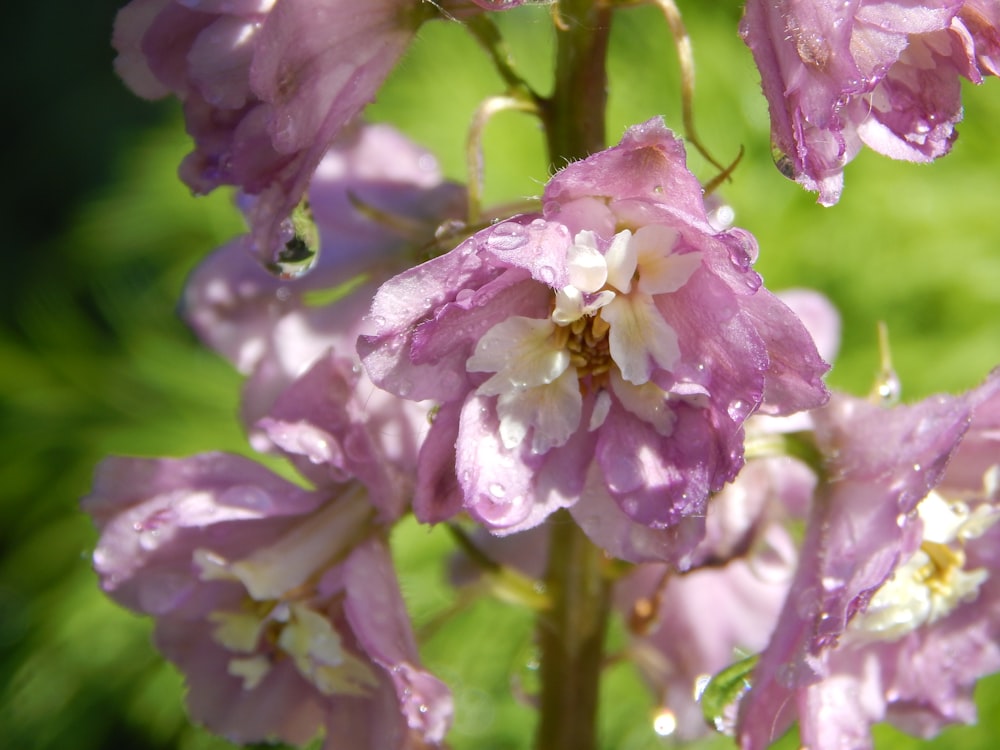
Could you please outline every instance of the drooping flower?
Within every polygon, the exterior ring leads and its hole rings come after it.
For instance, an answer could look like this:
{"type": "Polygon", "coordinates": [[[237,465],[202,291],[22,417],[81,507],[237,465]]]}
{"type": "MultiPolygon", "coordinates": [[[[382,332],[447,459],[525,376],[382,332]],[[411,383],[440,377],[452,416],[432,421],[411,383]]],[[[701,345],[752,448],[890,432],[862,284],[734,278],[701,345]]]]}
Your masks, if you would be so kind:
{"type": "Polygon", "coordinates": [[[173,94],[182,101],[188,131],[195,145],[180,167],[181,178],[197,193],[206,193],[221,185],[235,185],[256,198],[249,212],[253,250],[263,262],[287,273],[304,269],[301,235],[292,216],[330,144],[371,100],[424,21],[441,14],[452,17],[482,10],[465,0],[431,3],[420,0],[246,0],[134,0],[117,14],[113,43],[119,54],[115,69],[137,94],[151,99],[173,94]]]}
{"type": "Polygon", "coordinates": [[[245,424],[252,425],[268,411],[276,396],[328,349],[354,359],[355,341],[372,296],[380,283],[414,262],[441,222],[464,215],[464,191],[456,184],[444,181],[435,158],[387,125],[368,125],[348,130],[326,154],[313,176],[308,195],[322,248],[318,263],[310,274],[297,278],[278,278],[264,271],[249,252],[250,236],[238,237],[209,256],[193,273],[184,293],[183,315],[203,342],[232,362],[248,378],[241,405],[245,424]],[[357,285],[328,300],[331,291],[350,283],[357,285]]]}
{"type": "Polygon", "coordinates": [[[997,546],[997,474],[1000,463],[1000,376],[994,374],[980,387],[960,397],[933,397],[915,405],[888,409],[854,399],[836,396],[829,407],[814,412],[818,444],[828,458],[829,479],[814,499],[797,572],[776,629],[753,675],[752,688],[741,703],[738,736],[743,750],[763,750],[796,719],[804,746],[824,750],[844,747],[871,748],[870,726],[885,718],[905,729],[928,737],[947,723],[974,719],[971,691],[976,679],[1000,668],[1000,617],[997,546]]]}
{"type": "MultiPolygon", "coordinates": [[[[420,666],[414,640],[384,538],[385,527],[402,513],[408,496],[415,450],[386,451],[385,424],[374,425],[357,414],[356,377],[348,361],[329,359],[319,362],[278,400],[261,429],[312,479],[315,489],[304,489],[239,456],[216,453],[175,460],[109,458],[99,466],[92,492],[82,503],[102,531],[93,559],[105,591],[123,606],[155,617],[157,647],[186,674],[190,714],[214,731],[239,742],[283,741],[303,745],[324,729],[327,749],[346,745],[374,750],[440,745],[451,719],[451,698],[447,688],[420,666]]],[[[390,428],[406,431],[405,423],[390,428]]]]}
{"type": "Polygon", "coordinates": [[[997,75],[1000,46],[1000,3],[995,0],[922,0],[918,2],[859,0],[808,3],[791,0],[748,0],[740,32],[754,55],[770,110],[772,139],[778,168],[809,190],[819,192],[819,202],[828,206],[838,201],[843,186],[843,168],[864,145],[893,158],[925,163],[947,153],[955,137],[955,124],[961,119],[960,76],[979,84],[985,75],[997,75]]]}
{"type": "Polygon", "coordinates": [[[616,501],[608,507],[598,496],[588,506],[588,516],[619,516],[615,524],[634,524],[674,534],[682,519],[703,519],[706,497],[734,477],[742,463],[743,421],[753,412],[785,413],[815,406],[826,398],[820,377],[826,369],[804,327],[787,307],[765,289],[751,267],[757,244],[740,229],[717,231],[706,220],[700,185],[686,169],[683,147],[659,120],[629,129],[620,145],[564,168],[545,188],[542,214],[517,217],[483,230],[452,251],[386,282],[374,299],[371,316],[374,332],[358,341],[365,365],[377,385],[407,398],[436,400],[441,406],[422,450],[415,510],[423,520],[438,521],[464,508],[497,533],[533,527],[558,507],[574,507],[588,482],[599,496],[616,501]]]}
{"type": "MultiPolygon", "coordinates": [[[[656,731],[685,740],[695,739],[711,730],[699,700],[710,678],[732,664],[763,649],[775,625],[795,569],[796,548],[784,525],[789,517],[799,517],[815,487],[815,477],[806,466],[787,456],[750,460],[733,483],[714,496],[707,509],[707,536],[697,547],[691,569],[681,575],[664,564],[644,564],[616,585],[615,601],[627,614],[632,636],[627,652],[660,703],[656,731]]],[[[723,730],[733,716],[712,716],[716,730],[723,730]]]]}

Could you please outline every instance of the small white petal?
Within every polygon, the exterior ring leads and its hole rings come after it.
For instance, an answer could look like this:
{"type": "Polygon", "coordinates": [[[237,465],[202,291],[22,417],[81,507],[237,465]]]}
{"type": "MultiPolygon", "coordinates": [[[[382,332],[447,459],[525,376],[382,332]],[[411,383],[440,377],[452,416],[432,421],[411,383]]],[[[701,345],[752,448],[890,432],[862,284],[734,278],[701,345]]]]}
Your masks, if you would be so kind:
{"type": "Polygon", "coordinates": [[[567,252],[567,264],[570,284],[583,292],[591,293],[599,290],[605,285],[608,275],[608,268],[604,257],[597,247],[596,237],[592,231],[584,230],[577,234],[572,245],[567,252]]]}
{"type": "Polygon", "coordinates": [[[547,384],[558,378],[569,365],[569,355],[566,350],[555,346],[552,337],[556,326],[547,318],[539,319],[516,316],[503,321],[492,328],[480,339],[475,352],[467,361],[466,366],[469,372],[493,372],[497,373],[479,387],[478,392],[486,396],[500,395],[514,389],[521,389],[547,384]]]}
{"type": "Polygon", "coordinates": [[[578,319],[584,315],[584,309],[583,296],[579,289],[573,286],[567,286],[556,292],[555,307],[550,317],[553,322],[562,325],[566,325],[578,319]]]}
{"type": "Polygon", "coordinates": [[[624,408],[652,425],[659,434],[665,437],[672,435],[676,418],[676,414],[669,404],[669,394],[652,382],[647,382],[641,385],[635,385],[622,379],[616,372],[612,371],[610,379],[612,389],[624,408]]]}
{"type": "Polygon", "coordinates": [[[636,292],[627,297],[620,296],[603,309],[602,316],[610,325],[609,339],[611,356],[619,368],[624,379],[636,385],[641,385],[650,379],[654,365],[669,371],[678,362],[681,356],[676,331],[666,323],[650,296],[636,292]]]}
{"type": "Polygon", "coordinates": [[[512,449],[521,444],[529,428],[533,429],[532,452],[545,453],[551,448],[563,445],[579,427],[582,411],[582,399],[579,389],[579,382],[575,368],[568,368],[558,379],[546,385],[520,390],[512,390],[500,395],[497,404],[497,412],[501,422],[500,429],[501,439],[506,448],[512,449]]]}
{"type": "Polygon", "coordinates": [[[701,265],[701,252],[682,253],[670,252],[677,241],[678,234],[675,229],[662,225],[647,225],[636,232],[634,244],[638,255],[639,281],[639,290],[651,295],[673,292],[681,288],[701,265]]]}
{"type": "Polygon", "coordinates": [[[588,429],[591,432],[600,428],[606,419],[611,407],[611,399],[610,394],[603,389],[598,392],[594,405],[588,429]]]}
{"type": "Polygon", "coordinates": [[[608,283],[620,292],[625,294],[631,290],[631,282],[637,268],[637,252],[632,234],[629,230],[624,230],[615,236],[605,255],[608,270],[607,275],[608,283]]]}

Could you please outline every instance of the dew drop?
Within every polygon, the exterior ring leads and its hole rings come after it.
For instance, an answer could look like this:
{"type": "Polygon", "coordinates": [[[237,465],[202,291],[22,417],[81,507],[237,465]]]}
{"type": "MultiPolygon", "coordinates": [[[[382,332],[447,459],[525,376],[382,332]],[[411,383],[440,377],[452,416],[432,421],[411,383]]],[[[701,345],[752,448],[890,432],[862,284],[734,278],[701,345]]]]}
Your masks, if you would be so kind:
{"type": "Polygon", "coordinates": [[[644,469],[641,463],[636,457],[627,455],[609,463],[605,468],[605,478],[610,491],[617,493],[624,493],[634,491],[643,485],[645,481],[644,469]]]}
{"type": "Polygon", "coordinates": [[[795,173],[794,164],[791,158],[775,145],[772,145],[772,158],[776,167],[781,174],[788,179],[795,180],[795,173]]]}
{"type": "Polygon", "coordinates": [[[777,681],[782,685],[789,688],[794,688],[797,683],[797,675],[798,671],[795,665],[791,663],[786,663],[781,665],[777,671],[776,676],[777,681]]]}
{"type": "Polygon", "coordinates": [[[735,422],[740,423],[745,419],[747,411],[747,405],[741,400],[738,399],[731,402],[727,407],[727,411],[731,419],[735,422]]]}
{"type": "Polygon", "coordinates": [[[810,619],[816,616],[819,610],[819,596],[818,592],[813,586],[801,592],[796,602],[796,610],[799,616],[803,619],[810,619]]]}
{"type": "Polygon", "coordinates": [[[838,590],[844,586],[844,580],[831,576],[824,576],[821,582],[824,590],[830,592],[838,590]]]}
{"type": "Polygon", "coordinates": [[[891,406],[899,402],[901,395],[902,385],[897,375],[894,371],[890,370],[884,373],[876,384],[875,393],[883,405],[891,406]]]}
{"type": "Polygon", "coordinates": [[[418,167],[421,171],[430,172],[437,172],[438,168],[438,164],[437,160],[433,155],[425,153],[418,158],[418,167]]]}
{"type": "Polygon", "coordinates": [[[273,500],[269,493],[258,487],[250,485],[239,485],[228,488],[218,495],[218,502],[223,505],[263,511],[273,509],[273,500]]]}
{"type": "Polygon", "coordinates": [[[746,272],[750,270],[752,266],[752,259],[749,253],[742,245],[738,246],[731,246],[729,250],[729,255],[730,261],[735,268],[742,272],[746,272]]]}
{"type": "Polygon", "coordinates": [[[661,737],[666,737],[671,735],[676,731],[678,723],[675,714],[668,708],[664,707],[654,716],[653,723],[653,729],[656,734],[661,737]]]}
{"type": "Polygon", "coordinates": [[[277,247],[270,249],[272,260],[266,264],[267,270],[283,279],[292,279],[297,278],[308,272],[315,264],[319,257],[320,245],[319,232],[307,200],[303,199],[292,211],[290,216],[282,221],[278,228],[277,247]]]}
{"type": "Polygon", "coordinates": [[[555,271],[552,267],[545,265],[547,266],[541,266],[538,270],[538,279],[545,283],[551,285],[555,278],[555,271]]]}
{"type": "Polygon", "coordinates": [[[502,484],[498,483],[492,483],[488,486],[488,490],[491,496],[499,500],[503,499],[506,495],[506,490],[502,484]]]}
{"type": "Polygon", "coordinates": [[[283,114],[275,118],[273,123],[272,138],[275,148],[280,152],[286,152],[294,150],[294,143],[298,135],[293,116],[287,114],[283,114]]]}
{"type": "Polygon", "coordinates": [[[439,240],[448,238],[459,234],[465,229],[465,224],[461,221],[453,219],[442,222],[435,230],[435,239],[439,240]]]}
{"type": "Polygon", "coordinates": [[[521,225],[511,222],[505,222],[496,225],[487,238],[487,243],[491,249],[502,252],[515,250],[526,244],[528,240],[525,229],[521,225]]]}
{"type": "Polygon", "coordinates": [[[144,529],[139,531],[139,546],[146,551],[154,551],[159,545],[160,541],[159,537],[161,533],[156,529],[144,529]]]}

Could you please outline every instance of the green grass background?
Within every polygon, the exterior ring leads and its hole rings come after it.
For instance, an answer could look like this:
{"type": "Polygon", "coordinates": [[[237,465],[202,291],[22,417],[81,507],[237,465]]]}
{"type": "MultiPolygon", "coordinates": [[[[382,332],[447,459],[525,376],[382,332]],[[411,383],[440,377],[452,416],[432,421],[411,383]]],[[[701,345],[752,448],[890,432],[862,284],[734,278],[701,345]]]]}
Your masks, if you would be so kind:
{"type": "MultiPolygon", "coordinates": [[[[1,32],[11,111],[2,124],[7,176],[2,187],[5,274],[0,275],[0,451],[0,735],[4,748],[51,750],[225,748],[229,745],[186,723],[180,678],[149,646],[150,623],[115,607],[100,594],[88,560],[96,535],[76,507],[97,461],[106,454],[183,455],[214,448],[248,452],[235,417],[239,379],[224,362],[198,347],[174,313],[186,275],[202,256],[243,228],[227,194],[193,200],[174,175],[187,146],[175,104],[139,102],[113,77],[108,39],[116,2],[64,2],[14,5],[1,32]]],[[[699,65],[695,115],[703,139],[720,160],[730,160],[743,145],[747,155],[723,194],[761,244],[759,267],[772,289],[806,285],[827,293],[844,315],[843,347],[829,381],[838,388],[867,393],[878,365],[875,321],[886,320],[905,399],[971,387],[1000,360],[1000,153],[996,145],[1000,83],[965,89],[966,118],[952,155],[929,167],[895,163],[865,152],[847,168],[844,198],[829,210],[779,175],[770,162],[766,109],[749,54],[737,36],[739,0],[681,1],[699,65]]],[[[487,599],[466,603],[442,585],[450,542],[443,533],[405,524],[396,536],[403,586],[417,624],[427,632],[424,659],[454,687],[458,708],[452,743],[458,749],[496,750],[528,747],[533,719],[531,710],[510,696],[512,683],[529,691],[534,677],[530,617],[522,610],[487,599]],[[430,628],[446,610],[455,614],[445,625],[430,628]]],[[[391,121],[437,153],[449,176],[464,180],[464,131],[479,100],[500,91],[500,82],[471,38],[454,24],[430,24],[369,111],[370,119],[391,121]]],[[[680,121],[677,69],[665,24],[650,8],[620,12],[612,40],[609,140],[614,142],[627,125],[661,114],[675,127],[680,121]]],[[[540,131],[529,117],[507,112],[489,125],[486,146],[487,198],[496,201],[537,194],[548,174],[540,131]]],[[[601,732],[604,749],[645,750],[674,746],[651,733],[651,702],[628,665],[611,668],[605,685],[601,732]]],[[[523,9],[497,17],[526,76],[546,93],[551,47],[545,9],[523,9]]],[[[991,678],[979,686],[982,725],[948,730],[931,748],[994,748],[1000,733],[1000,681],[991,678]]],[[[878,729],[880,749],[926,746],[889,729],[878,729]]],[[[712,169],[694,155],[690,167],[705,180],[712,169]]],[[[724,737],[712,746],[733,747],[724,737]]]]}

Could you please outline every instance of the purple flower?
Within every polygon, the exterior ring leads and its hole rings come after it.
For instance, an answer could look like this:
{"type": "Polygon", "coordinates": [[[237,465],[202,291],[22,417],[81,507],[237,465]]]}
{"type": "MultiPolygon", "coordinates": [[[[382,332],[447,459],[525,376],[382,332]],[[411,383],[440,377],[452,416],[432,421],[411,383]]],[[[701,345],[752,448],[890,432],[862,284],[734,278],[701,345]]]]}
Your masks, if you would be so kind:
{"type": "MultiPolygon", "coordinates": [[[[785,456],[750,461],[733,483],[714,496],[708,506],[706,536],[696,550],[692,569],[682,575],[662,563],[642,565],[616,585],[616,601],[628,614],[633,637],[627,651],[661,704],[657,731],[686,741],[706,733],[710,729],[697,699],[710,677],[746,655],[759,652],[766,644],[776,622],[795,569],[797,551],[784,525],[788,519],[800,516],[815,488],[815,477],[805,465],[785,456]]],[[[718,730],[732,717],[716,717],[718,730]]]]}
{"type": "MultiPolygon", "coordinates": [[[[181,178],[197,193],[206,193],[221,185],[234,185],[257,198],[249,212],[254,252],[268,265],[296,255],[296,229],[290,218],[332,141],[373,97],[410,42],[421,23],[437,13],[436,4],[410,0],[279,0],[133,0],[117,16],[113,41],[118,53],[115,69],[137,94],[153,99],[172,93],[183,102],[186,124],[196,146],[180,167],[181,178]]],[[[453,9],[445,2],[442,13],[466,11],[466,2],[453,9]]]]}
{"type": "Polygon", "coordinates": [[[411,486],[402,465],[413,462],[413,449],[394,454],[380,433],[400,426],[361,421],[350,363],[323,359],[280,398],[261,428],[315,482],[312,490],[292,484],[245,458],[218,453],[177,460],[109,458],[99,466],[92,492],[82,503],[101,529],[93,562],[106,592],[125,607],[156,617],[156,646],[185,673],[189,689],[188,702],[194,719],[237,742],[256,742],[274,738],[302,745],[325,728],[328,747],[407,748],[414,744],[438,746],[450,724],[451,698],[446,686],[420,667],[416,647],[383,537],[385,525],[402,514],[411,486]]]}
{"type": "Polygon", "coordinates": [[[870,724],[885,718],[921,735],[933,734],[947,722],[972,720],[971,688],[977,678],[1000,668],[1000,602],[997,580],[997,467],[1000,462],[1000,375],[995,373],[980,387],[960,397],[933,397],[915,405],[890,410],[842,396],[814,414],[818,444],[828,459],[828,480],[815,497],[802,547],[802,558],[775,631],[753,675],[752,688],[741,703],[738,734],[743,750],[763,750],[795,720],[799,721],[802,744],[812,748],[871,747],[870,724]]]}
{"type": "Polygon", "coordinates": [[[1000,4],[995,0],[937,0],[876,2],[872,0],[797,2],[790,0],[748,0],[740,31],[758,65],[771,116],[772,140],[779,169],[809,190],[819,192],[819,202],[830,206],[838,201],[843,185],[843,168],[864,145],[893,158],[925,163],[947,153],[955,137],[954,126],[962,118],[959,75],[979,84],[984,75],[997,74],[1000,4]]]}
{"type": "Polygon", "coordinates": [[[426,521],[441,520],[464,508],[497,533],[533,527],[557,508],[573,506],[589,486],[597,495],[587,514],[675,534],[682,519],[703,517],[707,496],[733,478],[742,464],[743,421],[753,412],[786,413],[821,404],[827,395],[819,377],[826,369],[804,327],[789,309],[765,289],[751,267],[757,245],[745,230],[715,231],[706,219],[700,184],[686,169],[683,147],[658,119],[628,130],[620,145],[565,168],[545,188],[542,215],[523,215],[483,230],[452,251],[384,283],[372,305],[373,334],[361,337],[358,349],[375,384],[406,398],[434,400],[442,404],[421,453],[415,511],[426,521]]]}
{"type": "Polygon", "coordinates": [[[251,426],[268,411],[276,396],[325,352],[332,349],[339,355],[355,357],[355,341],[372,296],[381,282],[410,265],[443,219],[464,215],[464,192],[457,184],[444,182],[435,158],[387,125],[369,125],[348,130],[326,154],[310,183],[309,197],[322,248],[316,267],[306,277],[279,279],[265,272],[248,252],[249,236],[237,238],[208,257],[193,273],[185,291],[184,315],[202,341],[232,362],[243,373],[250,376],[243,393],[242,410],[245,423],[251,426]],[[327,304],[312,302],[309,296],[328,292],[354,279],[358,287],[327,304]],[[359,205],[388,218],[364,214],[359,205]]]}

